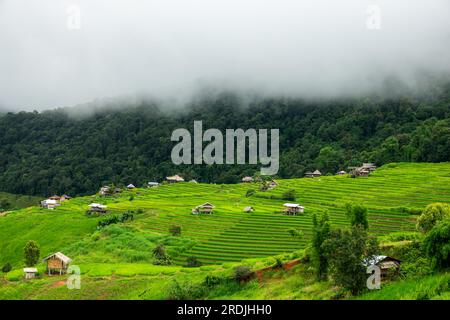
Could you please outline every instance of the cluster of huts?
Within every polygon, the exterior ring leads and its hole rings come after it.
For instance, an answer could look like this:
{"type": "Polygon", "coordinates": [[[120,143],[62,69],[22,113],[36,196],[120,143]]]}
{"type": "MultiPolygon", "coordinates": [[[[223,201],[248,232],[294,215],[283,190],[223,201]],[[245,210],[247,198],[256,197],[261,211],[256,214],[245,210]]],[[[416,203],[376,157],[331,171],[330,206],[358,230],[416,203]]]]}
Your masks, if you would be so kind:
{"type": "MultiPolygon", "coordinates": [[[[349,173],[343,170],[337,172],[336,175],[345,175],[349,174],[352,176],[356,177],[365,176],[369,176],[370,174],[371,173],[377,169],[376,165],[372,163],[364,163],[360,166],[354,167],[349,167],[349,173]]],[[[311,178],[315,178],[323,176],[322,175],[322,173],[318,170],[316,170],[312,172],[307,172],[305,173],[305,177],[311,178]]]]}
{"type": "Polygon", "coordinates": [[[42,200],[40,204],[42,208],[48,209],[52,210],[61,205],[61,203],[67,200],[69,200],[72,198],[69,196],[64,194],[63,196],[54,195],[48,198],[49,199],[42,200]]]}
{"type": "Polygon", "coordinates": [[[356,167],[349,167],[350,171],[350,175],[356,177],[365,176],[369,176],[370,174],[371,173],[377,169],[376,165],[372,163],[363,163],[362,166],[356,167]]]}
{"type": "Polygon", "coordinates": [[[315,172],[307,172],[305,173],[305,177],[312,178],[320,177],[322,175],[320,171],[318,170],[313,171],[315,172]]]}

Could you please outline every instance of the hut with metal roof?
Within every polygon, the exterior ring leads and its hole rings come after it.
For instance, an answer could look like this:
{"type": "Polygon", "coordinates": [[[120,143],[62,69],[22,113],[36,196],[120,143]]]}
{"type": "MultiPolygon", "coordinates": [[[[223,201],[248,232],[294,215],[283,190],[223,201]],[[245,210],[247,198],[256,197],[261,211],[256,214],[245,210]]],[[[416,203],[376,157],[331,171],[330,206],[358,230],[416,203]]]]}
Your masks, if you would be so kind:
{"type": "Polygon", "coordinates": [[[300,204],[292,203],[286,203],[282,206],[284,206],[284,213],[288,215],[296,215],[299,213],[303,213],[304,211],[304,207],[299,205],[300,204]]]}
{"type": "Polygon", "coordinates": [[[375,255],[370,257],[363,260],[363,265],[367,267],[371,265],[375,265],[379,267],[381,271],[381,277],[387,277],[395,275],[399,275],[398,274],[400,270],[401,261],[395,258],[383,255],[375,255]]]}
{"type": "Polygon", "coordinates": [[[36,277],[36,275],[38,272],[37,268],[24,268],[23,270],[25,277],[25,279],[32,279],[36,277]]]}

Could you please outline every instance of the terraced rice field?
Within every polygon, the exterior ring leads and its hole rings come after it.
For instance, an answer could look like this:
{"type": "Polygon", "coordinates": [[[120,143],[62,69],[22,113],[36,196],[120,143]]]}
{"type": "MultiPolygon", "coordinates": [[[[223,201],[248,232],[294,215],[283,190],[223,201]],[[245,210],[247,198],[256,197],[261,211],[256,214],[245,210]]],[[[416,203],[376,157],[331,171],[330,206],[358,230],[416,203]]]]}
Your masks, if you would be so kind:
{"type": "Polygon", "coordinates": [[[408,214],[405,209],[421,209],[431,202],[450,202],[450,163],[437,164],[392,164],[379,169],[369,177],[353,179],[346,176],[330,176],[318,178],[279,180],[279,186],[272,190],[258,193],[246,199],[245,194],[248,189],[259,189],[259,184],[217,185],[184,183],[172,185],[165,185],[155,189],[143,190],[141,195],[135,200],[133,205],[154,212],[138,223],[141,229],[167,233],[170,225],[181,225],[182,234],[198,241],[195,246],[175,259],[179,263],[184,263],[187,256],[195,256],[205,263],[219,263],[255,257],[268,256],[292,251],[304,247],[311,234],[312,214],[327,211],[334,227],[349,225],[343,207],[348,201],[359,202],[368,207],[369,211],[370,232],[377,234],[414,230],[416,216],[408,214]],[[297,216],[288,216],[281,214],[283,201],[279,198],[289,189],[295,189],[297,193],[297,202],[306,207],[305,213],[297,216]],[[191,214],[191,208],[207,201],[215,205],[216,209],[212,215],[196,216],[191,214]],[[292,238],[288,231],[292,228],[303,230],[304,236],[301,240],[292,238]],[[243,207],[252,205],[256,210],[251,213],[243,213],[243,207]]]}
{"type": "MultiPolygon", "coordinates": [[[[76,198],[65,203],[54,211],[35,208],[23,209],[0,219],[0,252],[4,261],[15,261],[19,264],[21,250],[28,239],[36,239],[46,253],[63,250],[72,243],[90,236],[96,229],[98,218],[90,218],[85,215],[88,203],[95,202],[107,203],[110,213],[122,213],[126,210],[142,209],[143,213],[136,215],[136,219],[128,225],[137,236],[161,234],[168,235],[170,226],[179,225],[182,229],[182,237],[190,238],[193,246],[179,248],[184,251],[173,258],[177,264],[185,264],[187,256],[195,256],[205,264],[217,264],[290,252],[304,247],[310,240],[313,214],[328,211],[333,227],[347,226],[348,222],[344,212],[344,205],[349,201],[363,203],[369,210],[370,232],[378,235],[392,232],[414,230],[417,215],[410,215],[411,210],[419,210],[434,202],[450,202],[450,163],[435,164],[403,163],[384,166],[367,178],[352,179],[346,176],[332,176],[283,180],[277,180],[279,184],[275,189],[264,192],[257,191],[251,198],[244,196],[249,189],[259,190],[259,183],[224,185],[181,183],[150,189],[138,189],[124,192],[116,198],[93,196],[76,198]],[[305,207],[305,213],[297,216],[282,215],[283,206],[282,193],[293,188],[297,193],[297,202],[305,207]],[[192,208],[206,202],[214,204],[216,208],[212,215],[192,215],[192,208]],[[301,239],[294,239],[288,231],[293,228],[302,230],[305,236],[301,239]],[[255,212],[243,213],[245,206],[254,206],[255,212]]],[[[93,250],[90,263],[97,263],[94,248],[93,250]]],[[[127,243],[121,243],[125,248],[127,243]]]]}

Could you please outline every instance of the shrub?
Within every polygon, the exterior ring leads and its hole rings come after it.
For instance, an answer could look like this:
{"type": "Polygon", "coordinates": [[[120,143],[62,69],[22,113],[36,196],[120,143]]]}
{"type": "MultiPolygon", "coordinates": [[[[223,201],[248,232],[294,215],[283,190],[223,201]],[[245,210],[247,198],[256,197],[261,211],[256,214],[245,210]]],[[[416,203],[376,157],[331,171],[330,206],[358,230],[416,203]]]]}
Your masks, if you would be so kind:
{"type": "Polygon", "coordinates": [[[210,275],[206,276],[203,284],[203,285],[210,289],[226,281],[224,280],[226,279],[217,276],[213,276],[210,275]]]}
{"type": "Polygon", "coordinates": [[[36,241],[31,240],[29,241],[28,241],[24,248],[24,253],[25,265],[28,267],[32,267],[36,265],[38,263],[40,255],[40,250],[39,246],[36,241]]]}
{"type": "Polygon", "coordinates": [[[199,285],[194,285],[190,282],[180,283],[176,280],[172,284],[168,289],[168,299],[173,300],[191,300],[198,299],[204,295],[205,293],[203,286],[199,285]]]}
{"type": "Polygon", "coordinates": [[[437,222],[449,217],[450,217],[450,205],[442,203],[434,203],[427,206],[421,215],[418,217],[416,226],[418,230],[425,233],[431,230],[437,222]]]}
{"type": "Polygon", "coordinates": [[[4,273],[7,273],[11,271],[12,269],[12,265],[8,262],[2,267],[1,271],[4,273]]]}
{"type": "Polygon", "coordinates": [[[291,228],[287,230],[289,231],[288,232],[293,238],[302,239],[304,235],[303,231],[299,229],[291,228]]]}
{"type": "Polygon", "coordinates": [[[350,220],[350,224],[353,226],[361,225],[364,229],[368,229],[369,225],[368,220],[368,216],[367,209],[365,206],[358,204],[354,204],[348,203],[345,205],[346,213],[347,216],[350,220]]]}
{"type": "Polygon", "coordinates": [[[253,189],[248,189],[246,193],[246,197],[250,197],[255,194],[255,190],[253,189]]]}
{"type": "Polygon", "coordinates": [[[169,228],[169,232],[170,232],[172,236],[180,236],[181,234],[181,226],[178,226],[174,225],[169,228]]]}
{"type": "Polygon", "coordinates": [[[132,212],[128,211],[119,216],[115,215],[114,215],[107,217],[104,219],[99,221],[97,225],[97,229],[100,229],[109,225],[119,223],[123,223],[130,220],[130,221],[134,220],[134,216],[132,212]]]}
{"type": "Polygon", "coordinates": [[[186,263],[187,267],[200,267],[202,265],[200,261],[195,256],[191,256],[187,258],[186,263]]]}
{"type": "Polygon", "coordinates": [[[253,276],[254,274],[248,266],[238,266],[235,268],[234,275],[234,279],[239,283],[250,280],[253,276]]]}
{"type": "Polygon", "coordinates": [[[158,244],[153,250],[154,261],[153,264],[158,265],[168,265],[172,264],[171,258],[170,258],[166,252],[165,246],[162,244],[158,244]]]}
{"type": "Polygon", "coordinates": [[[279,258],[277,256],[276,261],[274,265],[274,268],[282,268],[283,266],[283,261],[279,258]]]}
{"type": "Polygon", "coordinates": [[[282,199],[284,200],[291,201],[295,201],[296,199],[296,191],[293,189],[291,189],[287,191],[282,194],[282,199]]]}
{"type": "Polygon", "coordinates": [[[438,270],[443,269],[450,266],[450,219],[446,219],[442,221],[437,223],[428,233],[423,242],[426,254],[432,259],[433,268],[438,270]]]}
{"type": "Polygon", "coordinates": [[[118,216],[114,215],[112,216],[110,216],[102,220],[98,221],[97,226],[98,229],[105,227],[109,225],[118,223],[120,221],[118,216]]]}

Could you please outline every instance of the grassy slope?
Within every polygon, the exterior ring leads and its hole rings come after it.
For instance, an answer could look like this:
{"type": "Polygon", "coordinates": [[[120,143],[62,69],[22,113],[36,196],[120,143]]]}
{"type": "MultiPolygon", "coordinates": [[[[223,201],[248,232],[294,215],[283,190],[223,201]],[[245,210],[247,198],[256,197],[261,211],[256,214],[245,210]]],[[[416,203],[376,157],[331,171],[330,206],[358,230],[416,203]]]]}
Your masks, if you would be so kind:
{"type": "MultiPolygon", "coordinates": [[[[450,163],[436,164],[392,164],[379,169],[370,178],[324,177],[317,179],[302,179],[280,180],[278,188],[267,192],[260,192],[249,198],[245,197],[246,190],[259,188],[257,184],[223,185],[189,184],[166,185],[156,189],[140,189],[133,192],[135,200],[129,201],[130,192],[123,193],[119,198],[100,198],[96,196],[77,198],[65,203],[56,210],[52,211],[34,207],[20,210],[0,218],[0,266],[8,261],[13,263],[15,268],[22,267],[22,248],[27,240],[32,239],[39,241],[43,255],[56,251],[62,251],[72,257],[86,275],[85,282],[86,287],[98,281],[102,284],[95,291],[89,298],[99,298],[102,293],[109,292],[104,298],[136,298],[135,293],[149,286],[147,279],[154,285],[164,286],[172,275],[156,276],[151,261],[151,250],[155,243],[164,242],[171,252],[178,264],[184,263],[186,256],[195,255],[206,263],[217,264],[211,270],[229,269],[233,262],[246,258],[257,258],[301,249],[309,239],[312,213],[329,210],[333,225],[347,225],[342,206],[348,201],[359,201],[368,206],[371,231],[377,234],[414,229],[415,216],[404,213],[405,209],[420,209],[432,202],[450,202],[450,163]],[[135,222],[113,226],[101,231],[96,231],[97,218],[87,218],[84,213],[89,203],[93,201],[107,203],[112,212],[120,213],[126,210],[142,209],[144,213],[136,215],[135,222]],[[297,189],[298,201],[307,208],[303,216],[290,217],[279,214],[283,200],[277,199],[285,190],[297,189]],[[190,212],[192,207],[207,201],[211,202],[218,208],[212,216],[193,216],[190,212]],[[168,237],[168,227],[173,224],[182,225],[182,238],[168,237]],[[302,241],[293,240],[287,230],[293,227],[302,229],[306,236],[302,241]],[[120,291],[121,286],[107,281],[105,277],[127,282],[131,288],[120,291]],[[241,209],[250,204],[257,210],[250,214],[243,213],[241,209]]],[[[46,278],[28,283],[16,282],[2,286],[0,298],[15,296],[45,297],[44,288],[49,290],[50,298],[68,298],[67,293],[62,294],[63,289],[51,287],[56,278],[46,278]]],[[[176,273],[176,278],[203,276],[209,270],[204,267],[196,273],[190,269],[180,268],[176,273]]],[[[158,267],[158,274],[169,273],[172,267],[158,267]]],[[[11,274],[11,281],[20,276],[20,270],[11,274]]],[[[270,297],[269,293],[262,296],[263,290],[258,287],[257,296],[270,297]]],[[[142,298],[161,298],[156,292],[154,296],[146,294],[142,298]]]]}

